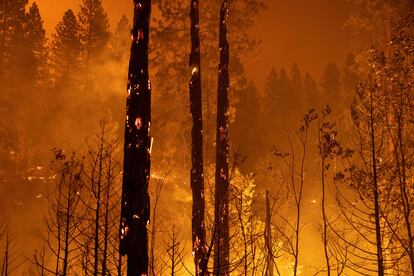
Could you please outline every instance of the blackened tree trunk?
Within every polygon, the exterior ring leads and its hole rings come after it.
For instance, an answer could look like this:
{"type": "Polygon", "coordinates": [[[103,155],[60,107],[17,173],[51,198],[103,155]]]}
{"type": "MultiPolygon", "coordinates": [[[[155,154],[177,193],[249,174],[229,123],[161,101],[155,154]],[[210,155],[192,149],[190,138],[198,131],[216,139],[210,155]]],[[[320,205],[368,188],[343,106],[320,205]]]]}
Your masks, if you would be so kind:
{"type": "Polygon", "coordinates": [[[94,185],[96,188],[96,193],[92,193],[96,196],[95,216],[94,221],[95,219],[94,240],[94,266],[93,275],[96,276],[98,275],[99,254],[100,248],[100,232],[101,202],[102,187],[103,185],[102,181],[103,177],[104,147],[104,139],[105,131],[103,128],[101,137],[100,142],[98,154],[97,164],[93,164],[98,167],[97,169],[97,179],[95,180],[96,175],[92,175],[92,190],[94,190],[93,187],[94,185]]]}
{"type": "Polygon", "coordinates": [[[128,86],[127,109],[125,133],[122,201],[120,235],[120,250],[123,255],[127,255],[127,276],[148,275],[148,247],[147,226],[150,216],[150,206],[148,188],[150,173],[151,140],[149,132],[151,117],[151,87],[148,74],[148,57],[149,29],[151,6],[151,0],[134,0],[134,17],[132,33],[132,40],[128,78],[128,86]]]}
{"type": "Polygon", "coordinates": [[[112,152],[110,148],[107,153],[106,152],[108,158],[107,179],[105,194],[105,198],[104,205],[105,203],[104,225],[103,224],[104,230],[103,252],[102,267],[102,273],[100,273],[104,276],[107,274],[108,270],[108,257],[109,237],[110,229],[109,231],[110,226],[109,222],[110,206],[110,200],[112,184],[113,175],[112,172],[112,152]]]}
{"type": "Polygon", "coordinates": [[[381,219],[380,208],[379,189],[378,185],[377,164],[377,152],[375,139],[374,114],[373,107],[374,109],[374,104],[373,93],[370,88],[370,99],[369,122],[371,143],[372,167],[372,180],[373,184],[374,206],[374,211],[375,227],[376,239],[377,255],[378,275],[382,276],[385,274],[383,253],[382,242],[382,237],[380,221],[381,219]]]}
{"type": "Polygon", "coordinates": [[[228,219],[229,207],[228,203],[229,185],[229,156],[228,133],[228,128],[229,120],[228,116],[229,106],[228,94],[229,82],[229,74],[228,70],[229,64],[229,45],[227,39],[228,1],[224,0],[220,12],[220,27],[219,38],[220,62],[218,72],[217,117],[216,146],[215,201],[215,222],[217,229],[215,240],[214,275],[229,275],[229,224],[228,219]]]}
{"type": "Polygon", "coordinates": [[[199,23],[199,0],[190,0],[191,38],[191,51],[189,63],[192,73],[191,79],[189,84],[190,96],[190,110],[193,122],[191,136],[192,134],[192,166],[190,175],[191,179],[191,185],[193,201],[192,212],[192,240],[196,275],[199,275],[203,269],[206,258],[205,235],[204,214],[205,208],[204,189],[203,166],[203,135],[202,112],[201,74],[199,23]]]}
{"type": "Polygon", "coordinates": [[[265,234],[266,258],[266,268],[265,275],[268,276],[273,276],[273,246],[271,228],[271,217],[270,196],[270,192],[266,190],[266,218],[265,225],[266,223],[265,234]]]}
{"type": "Polygon", "coordinates": [[[327,186],[326,179],[330,164],[330,160],[336,159],[336,156],[341,156],[342,149],[336,138],[337,137],[335,124],[328,121],[328,117],[332,112],[329,106],[326,106],[322,111],[322,117],[318,121],[318,145],[321,164],[321,203],[322,225],[321,231],[326,265],[326,270],[327,276],[331,276],[331,257],[330,242],[328,233],[329,223],[327,211],[327,186]]]}

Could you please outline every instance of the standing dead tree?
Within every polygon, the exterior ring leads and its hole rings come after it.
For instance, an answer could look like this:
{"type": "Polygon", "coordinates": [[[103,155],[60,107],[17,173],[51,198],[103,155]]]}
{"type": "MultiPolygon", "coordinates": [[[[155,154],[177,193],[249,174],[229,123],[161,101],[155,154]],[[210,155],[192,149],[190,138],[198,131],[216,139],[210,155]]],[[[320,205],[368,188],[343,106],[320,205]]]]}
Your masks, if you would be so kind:
{"type": "Polygon", "coordinates": [[[311,123],[317,118],[317,114],[311,109],[308,114],[304,116],[302,126],[298,129],[301,137],[302,155],[300,156],[299,185],[297,186],[295,179],[295,159],[293,147],[292,142],[290,141],[292,156],[290,169],[291,181],[292,189],[294,193],[294,198],[296,210],[296,220],[294,228],[294,248],[292,248],[292,253],[294,257],[294,265],[293,269],[294,275],[297,275],[298,271],[299,252],[300,232],[302,227],[301,224],[301,209],[303,197],[303,193],[305,177],[305,164],[307,149],[308,136],[311,123]]]}
{"type": "Polygon", "coordinates": [[[229,147],[228,143],[229,109],[229,101],[228,97],[229,81],[229,44],[227,40],[227,31],[228,15],[229,9],[227,0],[224,0],[221,7],[220,16],[219,48],[220,50],[220,62],[218,70],[218,81],[217,110],[216,152],[215,193],[215,223],[217,228],[214,251],[215,252],[214,261],[214,275],[229,275],[229,216],[229,147]]]}
{"type": "Polygon", "coordinates": [[[190,4],[191,34],[191,42],[190,67],[192,71],[191,79],[189,84],[190,90],[190,111],[193,121],[191,136],[192,134],[192,154],[191,185],[193,201],[192,214],[192,240],[196,275],[200,274],[206,261],[205,230],[204,218],[205,206],[204,186],[203,167],[203,136],[202,113],[201,73],[200,49],[199,22],[199,0],[191,0],[190,4]]]}
{"type": "Polygon", "coordinates": [[[273,272],[274,264],[273,255],[274,257],[273,250],[272,230],[271,227],[271,214],[270,197],[270,193],[267,189],[266,194],[266,211],[265,228],[265,232],[264,236],[265,242],[265,254],[266,260],[265,267],[265,271],[264,275],[269,276],[273,276],[273,272]]]}
{"type": "Polygon", "coordinates": [[[369,92],[369,106],[370,104],[369,113],[369,130],[371,150],[372,160],[372,176],[374,207],[375,230],[376,236],[377,257],[378,265],[378,275],[380,276],[384,275],[384,261],[383,256],[382,241],[380,221],[380,205],[378,179],[378,169],[377,165],[378,159],[377,155],[376,140],[375,141],[376,133],[374,123],[373,93],[372,88],[368,88],[369,92]]]}
{"type": "Polygon", "coordinates": [[[158,232],[162,232],[159,229],[159,224],[157,214],[158,206],[161,195],[165,188],[166,181],[168,176],[172,170],[172,168],[162,175],[153,174],[152,177],[154,182],[152,186],[155,190],[152,210],[152,220],[151,224],[152,224],[150,235],[150,248],[149,265],[150,275],[154,276],[162,274],[163,268],[164,267],[160,266],[158,261],[159,257],[156,253],[156,237],[158,232]]]}
{"type": "Polygon", "coordinates": [[[326,182],[327,178],[327,174],[330,168],[330,160],[342,154],[342,149],[337,139],[336,125],[329,121],[329,117],[332,112],[331,107],[327,106],[321,111],[321,115],[318,120],[318,146],[321,165],[321,203],[322,225],[322,231],[321,231],[327,275],[330,276],[332,269],[331,258],[328,229],[329,227],[329,216],[327,213],[327,187],[326,182]]]}
{"type": "Polygon", "coordinates": [[[336,242],[337,246],[343,247],[349,244],[347,264],[346,268],[365,275],[375,273],[379,275],[385,275],[397,264],[400,257],[401,248],[396,242],[396,236],[391,230],[390,224],[399,224],[398,220],[387,223],[387,217],[397,207],[391,193],[393,184],[389,173],[392,162],[388,149],[387,133],[383,120],[386,115],[384,103],[386,103],[386,95],[381,88],[382,76],[374,70],[381,67],[383,58],[381,53],[373,50],[370,61],[370,70],[366,80],[361,83],[357,92],[358,99],[351,112],[354,125],[355,143],[353,157],[346,166],[345,170],[336,175],[337,184],[341,183],[345,185],[337,186],[336,193],[338,208],[348,230],[346,235],[334,232],[337,240],[343,240],[343,244],[336,242]]]}
{"type": "Polygon", "coordinates": [[[127,255],[127,275],[134,276],[148,274],[148,245],[147,226],[150,216],[150,200],[148,190],[150,171],[151,139],[150,135],[151,109],[151,86],[148,71],[148,53],[151,0],[134,0],[134,16],[132,32],[132,38],[128,78],[128,94],[126,106],[126,119],[124,149],[124,158],[120,234],[120,250],[123,255],[127,255]]]}
{"type": "Polygon", "coordinates": [[[46,271],[55,275],[64,276],[71,274],[78,257],[80,232],[78,226],[85,218],[85,214],[79,209],[80,201],[80,195],[82,191],[83,182],[82,178],[83,170],[83,159],[78,159],[74,153],[69,157],[61,150],[54,149],[55,158],[53,166],[57,174],[57,181],[54,193],[50,199],[49,204],[50,204],[48,217],[46,219],[47,235],[42,237],[53,256],[55,264],[55,268],[45,267],[44,252],[35,252],[34,257],[34,261],[39,271],[46,271]]]}
{"type": "Polygon", "coordinates": [[[171,233],[169,235],[169,239],[166,243],[165,241],[166,250],[168,257],[168,262],[167,260],[166,265],[170,270],[171,276],[173,276],[180,272],[183,268],[185,268],[183,259],[184,257],[184,250],[185,246],[182,243],[182,238],[179,230],[177,230],[175,224],[174,226],[173,224],[171,233]]]}
{"type": "MultiPolygon", "coordinates": [[[[414,35],[405,29],[413,19],[413,14],[402,21],[400,27],[396,30],[394,38],[388,45],[388,54],[384,54],[379,72],[383,76],[381,79],[382,83],[381,87],[386,87],[386,93],[388,94],[386,108],[387,115],[384,119],[390,142],[390,152],[393,156],[392,169],[394,177],[395,188],[393,199],[398,203],[398,207],[393,210],[392,215],[384,218],[389,222],[394,218],[400,219],[401,223],[391,227],[391,231],[395,234],[407,257],[405,262],[409,263],[410,271],[414,275],[414,254],[413,211],[413,195],[411,191],[413,188],[413,181],[412,174],[414,165],[412,144],[414,141],[413,132],[414,120],[413,113],[414,69],[412,65],[414,58],[414,35]]],[[[394,224],[388,223],[389,227],[394,224]]]]}
{"type": "Polygon", "coordinates": [[[17,242],[10,230],[9,224],[7,223],[3,230],[0,224],[0,238],[4,233],[3,245],[2,251],[0,256],[2,256],[1,263],[1,276],[8,276],[14,274],[19,267],[25,262],[21,260],[21,254],[16,254],[16,250],[17,242]],[[2,233],[1,231],[5,231],[2,233]]]}
{"type": "Polygon", "coordinates": [[[302,122],[298,130],[298,134],[300,147],[300,151],[298,155],[295,146],[295,141],[288,134],[288,140],[290,148],[290,152],[288,153],[280,152],[278,149],[274,148],[273,153],[275,157],[283,159],[287,168],[288,172],[287,176],[285,180],[287,184],[287,189],[292,192],[295,220],[291,222],[287,216],[276,210],[275,213],[280,220],[285,224],[286,229],[276,225],[275,227],[276,231],[280,235],[285,246],[286,252],[293,257],[293,262],[292,271],[295,276],[298,274],[300,250],[300,235],[303,227],[302,216],[302,207],[305,179],[305,165],[308,152],[309,134],[311,125],[317,118],[317,113],[312,108],[303,118],[302,122]]]}
{"type": "Polygon", "coordinates": [[[387,43],[382,43],[370,50],[367,62],[368,73],[358,87],[357,96],[351,113],[354,124],[353,132],[354,153],[343,171],[336,175],[337,185],[335,185],[341,226],[332,228],[329,232],[335,235],[330,248],[337,252],[335,259],[346,260],[345,272],[351,271],[361,275],[412,275],[414,260],[412,224],[412,191],[412,171],[413,165],[412,156],[413,122],[410,107],[412,103],[413,71],[412,65],[413,57],[413,42],[412,31],[408,31],[413,24],[412,14],[399,22],[397,29],[388,33],[393,39],[387,43]]]}
{"type": "Polygon", "coordinates": [[[87,143],[88,151],[84,177],[85,181],[84,189],[81,198],[86,215],[85,219],[79,227],[81,234],[80,244],[81,242],[82,267],[85,275],[109,275],[118,270],[119,258],[119,237],[118,233],[119,221],[119,207],[120,200],[119,185],[120,168],[118,160],[119,150],[117,138],[105,121],[100,121],[100,127],[99,132],[95,133],[87,143]]]}
{"type": "MultiPolygon", "coordinates": [[[[104,141],[105,133],[105,128],[101,123],[101,133],[97,137],[97,145],[96,149],[89,145],[89,156],[91,160],[91,170],[88,174],[88,182],[90,182],[90,193],[93,202],[87,207],[93,214],[91,218],[92,225],[88,225],[87,229],[91,229],[93,231],[87,237],[87,243],[90,239],[93,249],[91,261],[93,269],[86,272],[96,276],[98,275],[98,270],[100,253],[101,231],[100,219],[102,215],[102,197],[104,185],[104,170],[106,155],[104,147],[105,147],[104,141]]],[[[89,254],[88,250],[86,254],[89,254]]],[[[86,267],[88,267],[87,263],[86,267]]]]}

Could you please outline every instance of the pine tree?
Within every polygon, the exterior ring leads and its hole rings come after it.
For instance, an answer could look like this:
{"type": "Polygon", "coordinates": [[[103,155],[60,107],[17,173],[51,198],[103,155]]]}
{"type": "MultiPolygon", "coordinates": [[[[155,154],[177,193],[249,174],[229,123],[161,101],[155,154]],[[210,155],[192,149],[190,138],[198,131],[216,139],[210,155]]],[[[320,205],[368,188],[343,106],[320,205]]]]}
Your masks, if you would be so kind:
{"type": "Polygon", "coordinates": [[[283,67],[279,72],[279,76],[277,88],[278,93],[277,94],[278,100],[277,105],[273,108],[276,110],[277,118],[286,118],[281,122],[281,126],[287,128],[291,124],[297,121],[296,117],[298,108],[298,103],[294,93],[293,87],[291,79],[286,70],[283,67]]]}
{"type": "Polygon", "coordinates": [[[110,36],[108,18],[107,14],[103,8],[101,0],[83,0],[80,9],[78,16],[80,31],[80,37],[82,45],[82,50],[84,57],[85,68],[88,73],[91,63],[98,63],[102,61],[102,55],[109,40],[110,36]]]}
{"type": "MultiPolygon", "coordinates": [[[[282,110],[286,104],[282,94],[281,79],[280,81],[279,72],[273,67],[269,72],[266,78],[263,93],[262,103],[261,118],[260,122],[263,128],[267,130],[263,135],[265,142],[264,144],[270,145],[270,144],[274,143],[275,135],[280,132],[280,128],[283,126],[285,121],[289,116],[282,110]],[[285,120],[281,120],[282,117],[285,120]]],[[[283,73],[284,71],[280,71],[283,73]]]]}
{"type": "Polygon", "coordinates": [[[46,40],[45,31],[43,28],[43,22],[37,5],[35,2],[31,5],[27,14],[25,10],[28,0],[19,0],[15,1],[3,0],[0,4],[0,53],[0,78],[7,83],[5,89],[19,88],[21,85],[26,84],[26,80],[40,82],[41,76],[45,73],[46,49],[46,40]],[[24,82],[19,77],[20,75],[25,75],[24,82]]]}
{"type": "Polygon", "coordinates": [[[130,45],[130,40],[131,40],[129,32],[130,30],[130,23],[128,19],[125,15],[123,15],[118,23],[114,33],[111,40],[111,48],[113,53],[113,57],[117,60],[120,61],[126,59],[127,59],[128,49],[130,45]]]}
{"type": "MultiPolygon", "coordinates": [[[[359,72],[359,67],[354,54],[351,53],[347,56],[345,64],[342,70],[342,80],[344,93],[344,96],[349,95],[353,95],[356,89],[359,82],[360,82],[359,72]]],[[[350,96],[348,96],[348,97],[344,99],[346,104],[350,104],[351,102],[350,96]]]]}
{"type": "Polygon", "coordinates": [[[259,91],[252,81],[250,81],[247,88],[239,91],[239,100],[236,105],[236,115],[234,123],[231,124],[231,136],[232,146],[238,154],[247,158],[239,165],[242,172],[250,172],[261,156],[267,152],[268,148],[264,144],[264,133],[262,132],[266,123],[263,119],[265,115],[263,113],[262,108],[262,104],[258,96],[259,91]],[[258,135],[258,133],[263,133],[263,135],[258,135]]]}
{"type": "Polygon", "coordinates": [[[291,69],[291,73],[292,89],[293,93],[298,100],[301,97],[303,85],[303,81],[301,72],[299,67],[297,63],[294,63],[294,64],[291,69]]]}
{"type": "Polygon", "coordinates": [[[26,17],[25,8],[28,0],[2,0],[0,3],[0,115],[3,119],[0,123],[0,148],[1,157],[0,161],[5,164],[10,164],[10,172],[15,178],[22,170],[20,162],[22,158],[21,154],[22,138],[21,132],[23,128],[21,111],[25,109],[21,107],[28,103],[27,94],[30,90],[26,88],[27,83],[26,79],[21,77],[25,75],[25,66],[29,49],[26,47],[27,43],[25,32],[26,17]]]}
{"type": "Polygon", "coordinates": [[[303,88],[303,96],[302,100],[304,104],[304,109],[308,110],[312,108],[319,107],[322,103],[322,99],[320,99],[320,97],[318,89],[318,85],[309,73],[306,73],[304,77],[303,88]]]}
{"type": "Polygon", "coordinates": [[[46,32],[43,26],[43,21],[41,17],[38,6],[35,1],[29,9],[26,18],[26,39],[28,43],[27,47],[30,49],[29,56],[27,62],[27,66],[28,74],[27,74],[34,84],[38,86],[46,85],[48,79],[47,68],[47,56],[48,54],[46,44],[47,41],[46,36],[46,32]]]}
{"type": "Polygon", "coordinates": [[[328,63],[323,73],[320,84],[322,88],[322,94],[323,92],[325,102],[334,108],[338,107],[341,102],[341,75],[340,71],[338,67],[335,63],[328,63]]]}
{"type": "Polygon", "coordinates": [[[80,39],[78,31],[78,22],[72,10],[67,10],[61,20],[56,27],[56,32],[53,36],[51,47],[51,64],[53,79],[56,86],[61,87],[63,86],[68,87],[72,86],[76,83],[79,67],[80,57],[79,53],[80,49],[80,39]]]}
{"type": "Polygon", "coordinates": [[[295,64],[292,66],[290,75],[291,81],[291,90],[292,88],[291,95],[292,99],[291,100],[292,105],[291,106],[292,110],[297,111],[293,114],[293,118],[296,122],[299,119],[299,115],[304,114],[302,113],[307,111],[302,107],[304,107],[302,99],[303,97],[303,81],[302,74],[299,67],[297,63],[293,63],[295,64]]]}
{"type": "Polygon", "coordinates": [[[269,115],[270,114],[274,111],[275,106],[279,100],[280,95],[277,94],[279,94],[278,89],[279,78],[278,73],[275,68],[272,68],[268,74],[265,81],[264,93],[263,110],[265,116],[269,115]]]}
{"type": "Polygon", "coordinates": [[[45,77],[46,69],[47,52],[46,47],[46,35],[43,26],[43,22],[37,4],[34,2],[30,7],[27,14],[25,8],[29,0],[18,0],[14,1],[6,0],[2,0],[0,4],[0,53],[0,79],[4,80],[3,84],[8,84],[3,88],[7,90],[14,89],[20,90],[22,85],[28,85],[27,81],[32,82],[28,86],[32,86],[33,82],[40,85],[41,79],[45,77]],[[24,81],[22,83],[20,76],[25,75],[24,81]]]}
{"type": "Polygon", "coordinates": [[[22,61],[18,70],[19,74],[14,76],[14,79],[19,82],[16,86],[18,93],[23,96],[17,103],[16,109],[20,115],[19,121],[22,125],[21,133],[23,150],[22,170],[24,175],[29,164],[34,160],[29,160],[30,155],[35,156],[35,154],[31,154],[41,149],[38,146],[44,137],[44,134],[39,131],[39,123],[44,113],[44,108],[39,108],[35,114],[29,115],[28,111],[33,106],[42,106],[42,102],[45,100],[44,93],[48,83],[48,73],[47,64],[48,56],[46,32],[43,26],[43,21],[37,4],[34,1],[25,15],[24,22],[24,44],[20,45],[21,49],[19,54],[22,61]],[[34,89],[37,93],[33,93],[34,89]]]}
{"type": "MultiPolygon", "coordinates": [[[[0,54],[1,76],[8,82],[15,78],[23,67],[24,61],[24,57],[22,54],[24,48],[26,44],[25,37],[25,23],[26,19],[25,8],[29,0],[2,0],[0,6],[0,26],[1,30],[0,47],[1,52],[0,54]]],[[[9,83],[6,87],[13,87],[13,83],[9,83]]]]}

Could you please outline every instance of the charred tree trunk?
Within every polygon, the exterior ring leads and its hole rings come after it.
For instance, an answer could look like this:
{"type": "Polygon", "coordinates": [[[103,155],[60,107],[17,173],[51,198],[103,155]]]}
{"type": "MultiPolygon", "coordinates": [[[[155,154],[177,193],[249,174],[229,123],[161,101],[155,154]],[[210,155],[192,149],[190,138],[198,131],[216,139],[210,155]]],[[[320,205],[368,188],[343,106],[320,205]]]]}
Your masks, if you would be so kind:
{"type": "Polygon", "coordinates": [[[148,57],[149,29],[151,6],[151,0],[134,0],[134,16],[132,33],[132,39],[128,78],[128,95],[127,99],[124,154],[123,177],[120,240],[120,250],[123,255],[127,255],[127,276],[133,276],[148,275],[148,245],[147,226],[150,216],[150,201],[148,189],[150,170],[151,139],[149,134],[151,117],[151,88],[148,71],[148,57]]]}
{"type": "Polygon", "coordinates": [[[190,4],[191,34],[191,51],[189,63],[192,73],[191,79],[189,84],[190,96],[190,110],[193,122],[192,131],[192,166],[190,175],[191,179],[191,185],[193,201],[192,212],[192,240],[196,275],[200,275],[206,260],[205,233],[204,216],[205,207],[204,190],[203,165],[203,135],[202,112],[201,74],[200,49],[199,22],[199,0],[191,0],[190,4]]]}
{"type": "Polygon", "coordinates": [[[379,189],[378,185],[377,166],[377,157],[376,152],[377,150],[375,141],[374,112],[374,107],[373,100],[374,102],[373,93],[370,89],[370,100],[369,121],[371,145],[372,165],[372,178],[373,184],[374,206],[374,211],[375,227],[376,239],[377,257],[378,275],[383,276],[385,272],[384,269],[384,264],[382,242],[382,237],[380,221],[381,219],[380,208],[379,189]]]}
{"type": "Polygon", "coordinates": [[[216,168],[215,177],[216,181],[215,186],[215,222],[217,230],[215,241],[214,275],[229,275],[229,224],[228,217],[229,207],[228,203],[229,185],[229,156],[228,133],[228,128],[229,120],[228,116],[229,106],[228,94],[229,82],[229,74],[228,70],[229,64],[229,46],[227,37],[228,1],[224,0],[221,8],[220,17],[219,47],[220,51],[220,62],[218,70],[218,84],[217,107],[217,120],[216,143],[216,168]]]}
{"type": "Polygon", "coordinates": [[[64,243],[64,247],[63,252],[64,250],[63,263],[63,269],[61,273],[62,276],[66,276],[68,273],[69,258],[70,248],[70,240],[71,232],[70,225],[73,217],[73,213],[71,213],[72,205],[73,207],[73,202],[71,198],[72,193],[73,193],[72,189],[72,185],[74,177],[71,172],[69,176],[68,198],[66,203],[65,218],[65,231],[64,236],[65,234],[64,243]]]}
{"type": "Polygon", "coordinates": [[[408,256],[409,256],[412,274],[414,275],[414,238],[412,230],[412,201],[409,190],[410,185],[408,185],[407,176],[407,163],[408,159],[406,155],[408,141],[403,138],[406,137],[405,129],[407,128],[405,117],[405,105],[406,107],[405,96],[401,88],[398,98],[398,104],[396,110],[394,113],[397,131],[396,132],[397,140],[394,153],[399,181],[399,187],[401,198],[401,202],[405,227],[407,235],[406,242],[408,246],[407,251],[408,256]]]}
{"type": "Polygon", "coordinates": [[[329,253],[328,246],[328,218],[326,212],[326,191],[325,174],[325,170],[326,162],[324,154],[326,153],[322,152],[321,155],[322,156],[321,161],[321,167],[322,171],[321,174],[322,194],[321,205],[322,217],[323,223],[322,236],[324,247],[324,253],[326,264],[327,275],[330,276],[331,274],[331,270],[329,253]]]}
{"type": "Polygon", "coordinates": [[[60,263],[61,255],[60,257],[61,251],[61,231],[62,227],[60,217],[59,219],[60,210],[62,202],[62,187],[64,179],[63,177],[64,173],[62,171],[61,175],[61,179],[59,183],[59,191],[57,203],[56,221],[57,235],[57,247],[56,260],[55,271],[55,275],[59,275],[60,267],[60,263]]]}
{"type": "Polygon", "coordinates": [[[271,223],[271,214],[270,199],[270,195],[269,191],[266,191],[266,219],[265,224],[266,222],[265,236],[266,256],[266,268],[265,275],[268,276],[273,276],[273,268],[274,264],[273,263],[273,246],[272,242],[271,223]]]}
{"type": "Polygon", "coordinates": [[[100,139],[100,143],[98,156],[98,178],[95,184],[94,181],[94,176],[92,176],[92,190],[94,190],[93,187],[96,184],[96,193],[94,193],[96,198],[95,217],[94,250],[94,266],[93,275],[96,276],[98,275],[99,251],[100,245],[100,218],[101,204],[102,182],[102,174],[104,158],[103,156],[104,138],[104,133],[103,131],[100,139]]]}
{"type": "Polygon", "coordinates": [[[104,225],[104,241],[102,257],[103,257],[102,264],[102,275],[105,276],[107,273],[108,267],[107,269],[108,256],[109,234],[109,218],[110,208],[109,204],[111,191],[112,173],[112,154],[111,149],[109,149],[106,154],[108,155],[108,161],[107,178],[107,182],[105,194],[105,204],[104,225]]]}

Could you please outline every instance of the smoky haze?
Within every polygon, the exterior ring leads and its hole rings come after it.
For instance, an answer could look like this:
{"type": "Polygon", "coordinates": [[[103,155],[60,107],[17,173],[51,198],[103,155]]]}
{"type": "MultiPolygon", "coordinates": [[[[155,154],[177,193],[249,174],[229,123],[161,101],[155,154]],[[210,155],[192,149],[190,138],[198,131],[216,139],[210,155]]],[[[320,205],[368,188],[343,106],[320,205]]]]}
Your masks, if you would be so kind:
{"type": "MultiPolygon", "coordinates": [[[[369,152],[369,142],[353,134],[367,131],[365,121],[366,110],[357,112],[366,102],[356,96],[358,84],[365,81],[373,62],[366,50],[375,45],[385,48],[401,24],[412,31],[411,2],[380,0],[235,0],[230,9],[229,22],[230,64],[229,115],[230,123],[230,201],[232,245],[231,260],[235,275],[264,272],[269,253],[264,234],[266,228],[273,237],[272,246],[280,275],[291,275],[294,266],[297,274],[308,275],[327,272],[322,234],[321,203],[335,223],[343,223],[337,198],[336,173],[344,182],[344,197],[352,207],[359,200],[370,203],[373,197],[360,191],[371,191],[371,186],[353,186],[352,183],[372,183],[364,179],[352,182],[348,164],[361,165],[363,158],[347,159],[348,148],[357,149],[360,141],[363,155],[369,152]],[[321,182],[325,176],[327,195],[322,201],[321,182]],[[270,197],[272,216],[268,216],[267,191],[270,197]],[[297,189],[301,184],[303,188],[299,208],[297,189]],[[299,213],[301,218],[296,235],[294,229],[299,213]],[[297,253],[293,244],[297,241],[300,246],[297,253]],[[321,146],[330,148],[322,155],[321,146]],[[252,241],[246,241],[247,231],[252,241]]],[[[0,114],[2,118],[0,126],[0,241],[0,267],[6,255],[5,245],[11,245],[13,275],[36,275],[43,268],[55,270],[56,235],[52,235],[59,224],[69,226],[73,244],[67,246],[75,253],[71,256],[68,275],[88,274],[107,265],[98,258],[109,256],[107,268],[115,275],[126,267],[118,258],[118,239],[126,99],[132,6],[132,0],[39,0],[35,1],[15,0],[9,9],[0,9],[0,22],[0,114]],[[93,3],[93,25],[87,19],[85,2],[93,3]],[[9,229],[11,239],[6,240],[5,229],[9,229]],[[72,220],[62,220],[62,214],[67,214],[72,220]],[[98,187],[109,193],[98,195],[98,187]],[[66,198],[58,202],[62,193],[66,198]]],[[[176,275],[187,275],[194,270],[191,239],[191,122],[188,84],[191,74],[188,62],[191,46],[188,1],[153,0],[149,60],[152,95],[151,135],[154,140],[151,155],[151,217],[149,226],[151,275],[168,275],[171,270],[171,249],[178,239],[176,275]]],[[[216,135],[218,41],[220,0],[200,1],[201,60],[204,169],[207,241],[214,231],[214,202],[216,135]]],[[[376,268],[370,260],[376,258],[373,242],[367,244],[363,261],[368,263],[369,275],[376,275],[376,268]]],[[[404,253],[400,260],[386,264],[409,271],[409,256],[404,253]]],[[[337,261],[343,256],[336,252],[337,267],[349,265],[348,275],[358,275],[354,266],[337,261]]],[[[352,245],[362,238],[353,233],[352,245]]],[[[399,77],[401,64],[393,65],[399,77]]],[[[383,113],[378,112],[378,118],[393,117],[383,113]]],[[[379,156],[395,156],[385,150],[379,156]]],[[[368,214],[374,211],[368,203],[368,214]]],[[[367,231],[367,236],[373,237],[374,233],[367,231]]],[[[372,220],[369,214],[364,221],[372,220]]]]}
{"type": "MultiPolygon", "coordinates": [[[[286,1],[271,0],[267,2],[268,10],[255,19],[254,26],[249,34],[260,42],[259,53],[246,59],[246,68],[250,76],[260,84],[264,83],[264,77],[271,67],[289,67],[296,61],[303,69],[317,76],[321,76],[324,66],[330,61],[344,62],[346,56],[352,49],[352,37],[349,30],[344,25],[351,12],[352,6],[349,1],[344,0],[332,1],[327,0],[307,1],[303,0],[286,1]]],[[[69,8],[77,11],[81,1],[71,0],[54,1],[50,0],[39,0],[38,3],[45,22],[45,27],[49,35],[53,32],[56,25],[64,11],[69,8]]],[[[129,1],[118,1],[104,0],[103,4],[108,13],[111,25],[114,26],[122,15],[132,16],[129,1]]]]}

